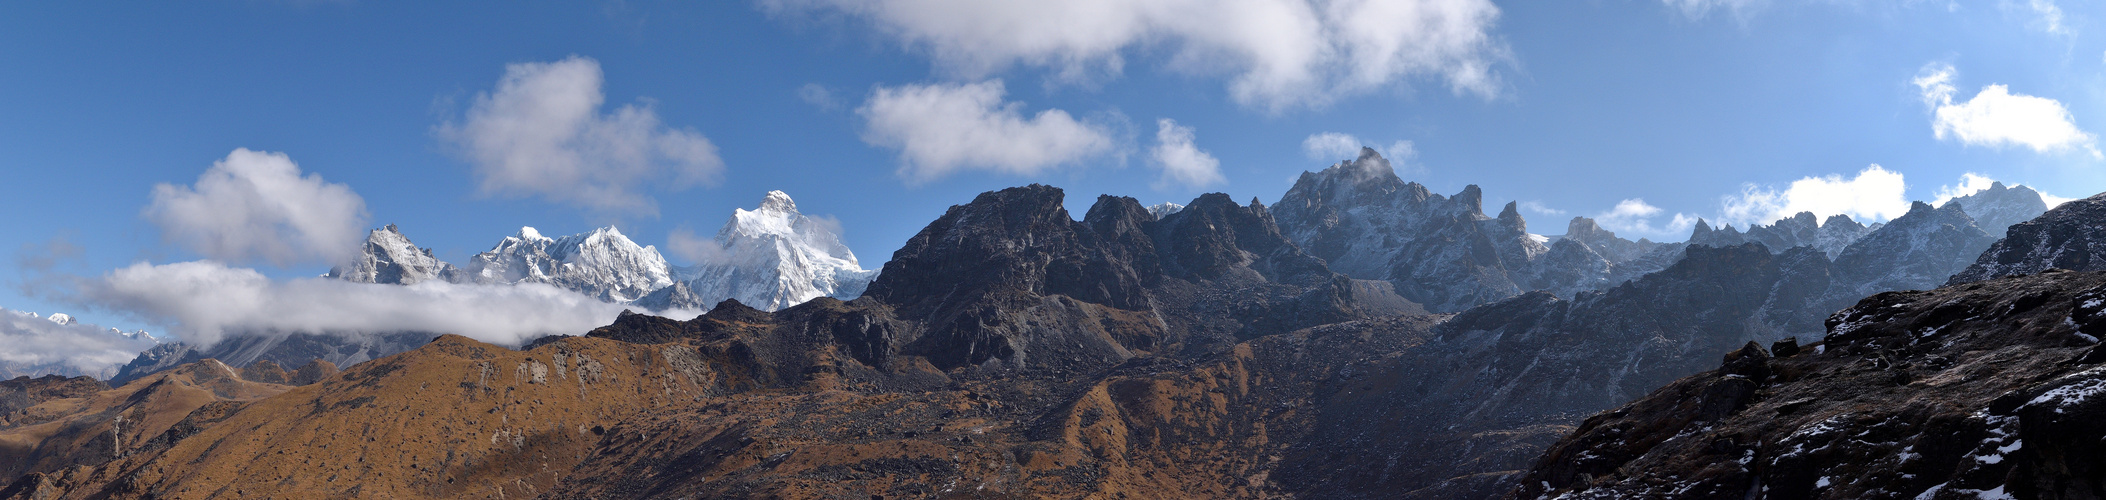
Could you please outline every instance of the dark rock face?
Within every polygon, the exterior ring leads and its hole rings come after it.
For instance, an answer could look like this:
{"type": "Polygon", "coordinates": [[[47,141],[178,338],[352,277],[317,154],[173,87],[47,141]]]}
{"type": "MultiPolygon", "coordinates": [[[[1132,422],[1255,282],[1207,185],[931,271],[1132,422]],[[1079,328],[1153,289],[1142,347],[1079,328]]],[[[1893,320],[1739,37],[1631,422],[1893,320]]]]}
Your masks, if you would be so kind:
{"type": "Polygon", "coordinates": [[[34,378],[25,376],[0,381],[0,429],[21,424],[24,416],[16,413],[49,400],[85,397],[110,388],[107,385],[88,376],[66,377],[55,375],[48,375],[34,378]]]}
{"type": "Polygon", "coordinates": [[[1881,293],[1831,317],[1826,340],[1769,358],[1729,355],[1724,367],[1675,381],[1643,398],[1588,418],[1575,432],[1555,445],[1516,484],[1510,498],[1566,497],[1575,498],[1749,498],[1971,498],[1999,493],[2020,498],[2094,498],[2106,473],[2106,448],[2100,445],[2106,406],[2106,374],[2096,334],[2106,333],[2106,274],[2059,271],[1954,285],[1934,290],[1881,293]]]}
{"type": "Polygon", "coordinates": [[[2053,268],[2091,271],[2106,270],[2106,258],[2096,258],[2106,254],[2106,194],[2079,200],[2068,201],[2034,219],[2009,226],[2003,239],[1998,241],[1969,266],[1951,277],[1949,283],[1954,284],[2041,272],[2053,268]]]}
{"type": "Polygon", "coordinates": [[[1838,280],[1849,288],[1838,291],[1839,296],[1860,297],[1884,291],[1929,289],[1939,286],[1955,273],[1963,270],[1997,240],[1973,225],[1973,220],[1957,204],[1935,209],[1918,201],[1911,210],[1853,244],[1834,259],[1834,272],[1838,280]]]}
{"type": "Polygon", "coordinates": [[[1409,492],[1420,498],[1469,497],[1469,492],[1511,487],[1511,473],[1526,468],[1542,451],[1587,414],[1621,404],[1667,382],[1717,365],[1715,356],[1690,354],[1729,352],[1752,341],[1770,341],[1791,334],[1760,320],[1765,311],[1793,301],[1794,280],[1816,272],[1792,266],[1826,262],[1813,248],[1800,248],[1781,256],[1773,255],[1757,243],[1726,248],[1690,247],[1686,258],[1663,271],[1603,291],[1583,293],[1569,301],[1538,291],[1466,311],[1435,328],[1431,338],[1384,370],[1369,374],[1371,386],[1387,388],[1367,395],[1368,414],[1409,415],[1397,420],[1344,421],[1317,430],[1319,442],[1334,443],[1305,452],[1321,456],[1298,462],[1311,469],[1286,468],[1280,474],[1308,482],[1290,484],[1320,497],[1347,490],[1409,492]],[[1354,463],[1370,456],[1384,457],[1383,464],[1346,468],[1316,464],[1354,463]]]}
{"type": "Polygon", "coordinates": [[[1566,233],[1551,244],[1549,251],[1532,263],[1529,285],[1536,290],[1545,290],[1561,297],[1575,297],[1579,292],[1604,289],[1665,268],[1681,257],[1682,244],[1663,245],[1643,239],[1635,242],[1618,237],[1612,232],[1602,229],[1593,219],[1576,216],[1568,225],[1566,233]]]}
{"type": "Polygon", "coordinates": [[[1324,259],[1333,270],[1359,279],[1382,279],[1394,283],[1399,294],[1438,312],[1451,312],[1522,293],[1531,261],[1549,249],[1528,236],[1525,224],[1511,206],[1496,219],[1483,213],[1481,191],[1473,184],[1451,198],[1435,195],[1418,183],[1407,183],[1397,177],[1389,162],[1371,149],[1363,149],[1359,158],[1315,172],[1306,172],[1272,209],[1285,235],[1313,256],[1324,259]]]}
{"type": "Polygon", "coordinates": [[[2004,237],[2007,227],[2036,218],[2049,209],[2044,200],[2037,191],[2025,186],[2007,187],[2000,182],[1994,182],[1988,189],[1948,200],[1945,205],[1958,205],[1974,218],[1979,226],[1991,236],[2004,237]]]}

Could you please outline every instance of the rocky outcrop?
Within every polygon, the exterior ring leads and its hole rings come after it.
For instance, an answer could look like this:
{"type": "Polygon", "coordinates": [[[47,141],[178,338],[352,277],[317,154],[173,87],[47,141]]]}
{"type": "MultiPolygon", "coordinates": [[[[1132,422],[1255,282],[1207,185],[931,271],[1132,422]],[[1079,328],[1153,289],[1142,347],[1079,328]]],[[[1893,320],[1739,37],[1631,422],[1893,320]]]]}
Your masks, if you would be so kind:
{"type": "Polygon", "coordinates": [[[2066,202],[2034,219],[2009,226],[2003,239],[1996,242],[1970,265],[1950,278],[1949,285],[2004,277],[2037,273],[2053,268],[2091,271],[2106,270],[2106,250],[2106,194],[2083,199],[2066,202]]]}
{"type": "Polygon", "coordinates": [[[2106,411],[2106,399],[2094,397],[2106,383],[2097,335],[2105,333],[2106,274],[2058,271],[1952,285],[1937,290],[1879,293],[1830,318],[1826,338],[1811,345],[1748,346],[1725,356],[1724,366],[1671,383],[1645,397],[1592,416],[1550,450],[1517,483],[1511,498],[1744,498],[1755,495],[1777,498],[2085,498],[2101,492],[2100,474],[2106,470],[2097,417],[2106,411]]]}
{"type": "Polygon", "coordinates": [[[1526,232],[1526,224],[1510,204],[1496,219],[1483,213],[1481,191],[1473,184],[1451,198],[1431,193],[1425,186],[1400,180],[1388,161],[1373,150],[1364,147],[1359,157],[1316,172],[1305,172],[1272,210],[1284,234],[1311,255],[1324,259],[1333,270],[1358,279],[1380,279],[1392,282],[1399,294],[1438,312],[1452,312],[1519,294],[1525,289],[1530,262],[1550,250],[1526,232]]]}

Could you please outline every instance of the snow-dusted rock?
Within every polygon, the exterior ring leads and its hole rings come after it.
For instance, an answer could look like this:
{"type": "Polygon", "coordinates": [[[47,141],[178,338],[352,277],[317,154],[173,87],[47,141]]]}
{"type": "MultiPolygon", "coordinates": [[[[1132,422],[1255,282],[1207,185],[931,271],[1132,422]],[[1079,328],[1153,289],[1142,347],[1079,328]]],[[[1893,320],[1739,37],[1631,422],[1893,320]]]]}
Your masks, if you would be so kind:
{"type": "Polygon", "coordinates": [[[670,266],[654,247],[637,245],[614,227],[603,227],[589,232],[552,239],[543,236],[532,227],[523,227],[518,233],[503,240],[491,250],[472,257],[466,268],[469,281],[483,284],[545,283],[568,289],[606,301],[621,303],[633,301],[651,292],[671,285],[673,281],[670,266]]]}
{"type": "Polygon", "coordinates": [[[432,280],[459,282],[466,276],[453,265],[433,256],[430,250],[418,247],[399,231],[396,225],[391,224],[371,231],[358,258],[349,264],[332,268],[325,276],[352,282],[409,285],[432,280]]]}
{"type": "Polygon", "coordinates": [[[1957,205],[1976,220],[1977,225],[1991,236],[2001,238],[2010,226],[2036,218],[2048,210],[2044,200],[2037,191],[2025,186],[2007,187],[2000,182],[1994,182],[1989,188],[1967,195],[1953,198],[1941,206],[1957,205]]]}

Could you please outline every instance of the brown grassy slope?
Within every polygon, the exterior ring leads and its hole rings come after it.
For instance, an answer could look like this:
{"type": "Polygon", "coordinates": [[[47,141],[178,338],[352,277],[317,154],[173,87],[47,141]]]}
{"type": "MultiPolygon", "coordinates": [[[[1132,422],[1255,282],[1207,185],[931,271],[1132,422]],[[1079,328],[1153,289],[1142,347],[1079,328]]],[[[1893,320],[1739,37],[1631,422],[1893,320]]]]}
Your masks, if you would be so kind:
{"type": "Polygon", "coordinates": [[[605,427],[637,410],[692,400],[712,390],[715,376],[688,349],[637,345],[598,339],[568,339],[527,351],[515,351],[449,335],[408,353],[358,365],[338,378],[248,405],[156,454],[133,456],[90,470],[74,470],[45,480],[62,498],[133,498],[514,497],[542,492],[586,454],[605,427]]]}
{"type": "Polygon", "coordinates": [[[209,359],[136,380],[124,386],[81,397],[54,399],[14,412],[0,428],[0,475],[12,477],[31,472],[51,472],[78,465],[98,464],[139,451],[200,408],[219,403],[236,403],[257,400],[284,392],[290,387],[242,380],[236,371],[217,361],[209,359]]]}

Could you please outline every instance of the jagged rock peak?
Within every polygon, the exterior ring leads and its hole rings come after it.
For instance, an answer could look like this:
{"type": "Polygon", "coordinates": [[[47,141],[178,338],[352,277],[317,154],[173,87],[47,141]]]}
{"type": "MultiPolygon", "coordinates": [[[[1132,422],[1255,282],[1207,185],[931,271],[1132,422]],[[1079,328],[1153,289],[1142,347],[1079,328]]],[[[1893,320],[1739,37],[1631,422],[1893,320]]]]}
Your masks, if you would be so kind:
{"type": "Polygon", "coordinates": [[[765,195],[763,200],[756,211],[773,211],[794,213],[798,212],[796,204],[787,193],[779,190],[771,190],[765,195]]]}
{"type": "Polygon", "coordinates": [[[1950,199],[1944,204],[1962,206],[1984,231],[1992,235],[2002,237],[2010,226],[2038,217],[2049,209],[2040,193],[2022,185],[2009,187],[2000,182],[1993,182],[1990,188],[1950,199]]]}
{"type": "Polygon", "coordinates": [[[324,277],[363,283],[410,285],[433,280],[453,282],[461,280],[466,276],[452,265],[433,256],[430,250],[416,246],[392,223],[379,228],[371,230],[357,257],[350,263],[332,268],[324,277]]]}

